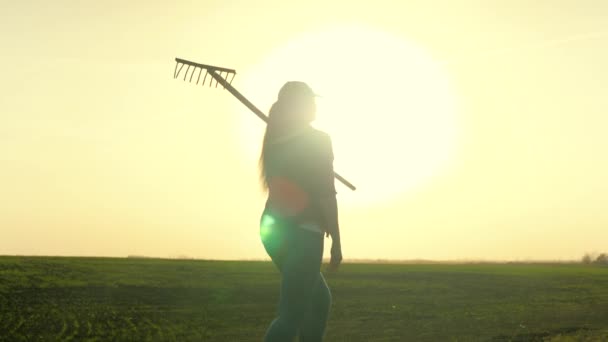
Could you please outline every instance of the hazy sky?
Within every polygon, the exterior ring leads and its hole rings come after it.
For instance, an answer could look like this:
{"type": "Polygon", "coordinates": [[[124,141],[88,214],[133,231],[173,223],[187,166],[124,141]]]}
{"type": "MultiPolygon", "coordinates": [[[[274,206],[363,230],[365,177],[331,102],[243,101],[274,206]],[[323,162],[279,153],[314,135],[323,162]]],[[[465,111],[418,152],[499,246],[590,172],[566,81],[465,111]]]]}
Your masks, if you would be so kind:
{"type": "Polygon", "coordinates": [[[373,1],[204,1],[195,2],[91,1],[0,1],[0,254],[125,256],[132,254],[165,257],[184,256],[219,259],[266,258],[258,233],[258,221],[265,199],[257,181],[256,154],[263,126],[225,91],[194,86],[172,78],[175,56],[237,69],[234,85],[266,111],[281,83],[296,75],[322,91],[325,99],[341,99],[338,88],[355,94],[348,103],[327,105],[340,121],[350,114],[354,124],[331,125],[337,169],[361,189],[355,192],[338,186],[344,258],[401,259],[578,259],[585,252],[606,251],[608,238],[608,7],[607,1],[373,1]],[[325,48],[295,60],[312,71],[287,75],[289,51],[318,43],[325,48]],[[345,65],[338,75],[313,76],[325,61],[345,65]],[[356,27],[346,43],[332,41],[342,27],[356,27]],[[399,54],[411,55],[420,50],[420,66],[399,54]],[[408,49],[387,47],[399,39],[408,49]],[[266,82],[261,75],[274,69],[266,82]],[[390,88],[378,85],[390,78],[390,88]],[[366,122],[374,127],[362,132],[366,122]]]}

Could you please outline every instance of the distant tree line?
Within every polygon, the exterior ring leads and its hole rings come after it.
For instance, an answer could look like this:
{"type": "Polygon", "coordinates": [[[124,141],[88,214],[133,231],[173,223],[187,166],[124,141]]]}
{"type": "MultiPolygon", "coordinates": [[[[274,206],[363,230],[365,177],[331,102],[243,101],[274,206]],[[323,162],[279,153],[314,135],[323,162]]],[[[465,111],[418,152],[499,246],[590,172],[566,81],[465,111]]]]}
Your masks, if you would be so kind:
{"type": "Polygon", "coordinates": [[[597,264],[608,265],[608,253],[602,253],[598,255],[589,253],[587,253],[582,257],[582,262],[585,264],[597,264]]]}

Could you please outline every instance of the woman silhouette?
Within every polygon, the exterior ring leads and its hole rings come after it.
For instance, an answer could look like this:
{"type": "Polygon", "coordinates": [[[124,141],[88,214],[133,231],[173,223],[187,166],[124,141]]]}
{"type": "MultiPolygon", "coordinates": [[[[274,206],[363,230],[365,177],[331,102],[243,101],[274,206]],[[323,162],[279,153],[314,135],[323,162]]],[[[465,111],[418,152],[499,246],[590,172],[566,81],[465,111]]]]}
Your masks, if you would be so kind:
{"type": "Polygon", "coordinates": [[[266,331],[265,342],[292,341],[297,335],[301,342],[322,341],[331,303],[331,294],[324,278],[320,271],[324,246],[324,234],[332,238],[331,256],[329,270],[336,270],[342,259],[334,178],[332,145],[329,135],[310,126],[316,115],[315,94],[305,82],[288,82],[280,89],[277,101],[271,106],[260,159],[261,175],[264,187],[268,190],[268,197],[260,222],[260,234],[264,247],[281,274],[280,300],[278,306],[278,315],[266,331]]]}

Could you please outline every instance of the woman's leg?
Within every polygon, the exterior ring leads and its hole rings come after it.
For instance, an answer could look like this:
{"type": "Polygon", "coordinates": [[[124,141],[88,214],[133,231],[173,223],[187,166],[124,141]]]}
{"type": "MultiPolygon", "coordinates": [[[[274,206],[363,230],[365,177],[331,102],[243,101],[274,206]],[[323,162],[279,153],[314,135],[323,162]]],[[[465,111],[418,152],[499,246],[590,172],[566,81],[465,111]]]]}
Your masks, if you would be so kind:
{"type": "Polygon", "coordinates": [[[305,316],[310,309],[310,304],[320,282],[320,267],[323,249],[323,236],[292,226],[275,225],[276,230],[281,231],[281,247],[277,246],[272,242],[277,235],[270,233],[265,240],[265,247],[282,274],[280,296],[278,312],[278,316],[271,324],[266,333],[265,342],[279,341],[285,342],[294,340],[303,321],[305,316]]]}
{"type": "Polygon", "coordinates": [[[314,289],[310,305],[306,313],[300,326],[299,337],[299,342],[319,342],[323,340],[331,303],[331,293],[322,274],[319,274],[319,279],[314,289]]]}
{"type": "Polygon", "coordinates": [[[278,313],[278,317],[274,319],[267,331],[264,341],[269,342],[273,342],[277,341],[284,342],[293,341],[295,338],[313,299],[313,295],[316,289],[315,284],[319,284],[319,272],[311,272],[302,264],[302,260],[297,258],[290,254],[284,260],[282,270],[281,288],[278,313]]]}

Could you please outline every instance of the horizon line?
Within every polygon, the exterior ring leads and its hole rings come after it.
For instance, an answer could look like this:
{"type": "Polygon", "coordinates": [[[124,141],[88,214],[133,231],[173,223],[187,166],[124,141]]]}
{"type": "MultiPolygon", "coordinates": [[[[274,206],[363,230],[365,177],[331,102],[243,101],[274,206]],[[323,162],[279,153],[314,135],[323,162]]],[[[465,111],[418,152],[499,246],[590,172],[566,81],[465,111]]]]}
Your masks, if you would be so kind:
{"type": "MultiPolygon", "coordinates": [[[[405,259],[371,258],[350,258],[342,260],[342,263],[363,264],[367,263],[382,264],[508,264],[537,264],[546,263],[559,264],[582,263],[582,259],[476,259],[472,258],[452,259],[425,259],[421,258],[405,259]]],[[[61,258],[122,259],[142,259],[175,260],[206,261],[229,262],[270,262],[271,258],[244,258],[232,259],[191,257],[186,255],[170,256],[166,257],[141,255],[111,256],[71,255],[40,255],[18,254],[0,254],[0,258],[5,257],[49,258],[61,258]]],[[[329,258],[323,258],[324,263],[329,261],[329,258]]]]}

